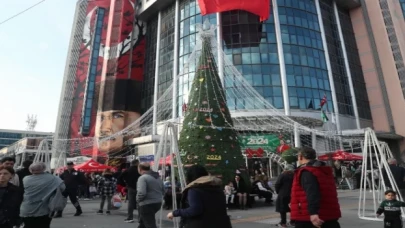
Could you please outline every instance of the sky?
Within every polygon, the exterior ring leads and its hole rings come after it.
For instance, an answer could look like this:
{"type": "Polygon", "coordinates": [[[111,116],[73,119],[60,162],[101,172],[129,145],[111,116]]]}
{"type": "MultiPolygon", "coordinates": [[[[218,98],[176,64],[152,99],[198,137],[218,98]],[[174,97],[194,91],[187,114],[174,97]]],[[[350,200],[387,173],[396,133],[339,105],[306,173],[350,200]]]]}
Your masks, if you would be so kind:
{"type": "MultiPolygon", "coordinates": [[[[45,2],[0,26],[0,129],[10,129],[25,130],[27,115],[32,114],[37,116],[38,122],[35,131],[55,132],[55,127],[66,59],[76,2],[76,0],[46,0],[45,2]]],[[[15,14],[20,12],[40,1],[41,0],[7,1],[1,0],[0,5],[0,22],[15,14]]]]}

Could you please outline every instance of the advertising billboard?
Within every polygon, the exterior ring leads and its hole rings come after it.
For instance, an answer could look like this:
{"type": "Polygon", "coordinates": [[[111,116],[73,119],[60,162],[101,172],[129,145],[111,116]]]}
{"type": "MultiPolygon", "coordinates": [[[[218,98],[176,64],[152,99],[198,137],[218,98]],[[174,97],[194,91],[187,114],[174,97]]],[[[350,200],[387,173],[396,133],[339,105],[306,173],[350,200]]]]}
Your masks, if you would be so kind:
{"type": "Polygon", "coordinates": [[[118,157],[119,153],[125,150],[124,143],[128,138],[118,137],[99,144],[98,140],[120,131],[141,116],[140,104],[141,86],[143,79],[143,72],[145,45],[146,24],[135,19],[135,10],[136,0],[89,0],[87,7],[79,59],[77,63],[76,78],[74,85],[74,92],[69,130],[69,137],[72,141],[70,148],[70,156],[90,156],[106,160],[110,157],[118,157]],[[85,137],[95,137],[94,146],[85,148],[80,143],[80,139],[85,137]]]}
{"type": "Polygon", "coordinates": [[[239,142],[242,150],[244,153],[247,149],[258,150],[259,148],[265,151],[275,153],[281,153],[286,150],[290,148],[289,144],[291,140],[286,140],[284,136],[280,135],[270,134],[257,134],[253,135],[245,135],[239,136],[239,142]]]}

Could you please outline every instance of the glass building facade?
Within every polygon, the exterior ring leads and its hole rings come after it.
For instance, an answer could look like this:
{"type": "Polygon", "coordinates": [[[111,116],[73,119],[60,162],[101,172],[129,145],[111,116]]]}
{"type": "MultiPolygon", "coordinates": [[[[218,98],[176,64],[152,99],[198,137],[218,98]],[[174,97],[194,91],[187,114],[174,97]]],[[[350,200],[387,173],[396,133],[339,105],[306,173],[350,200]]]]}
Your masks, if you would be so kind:
{"type": "Polygon", "coordinates": [[[401,7],[404,18],[405,18],[405,0],[399,0],[401,7]]]}
{"type": "Polygon", "coordinates": [[[318,109],[321,98],[325,95],[329,98],[329,102],[326,104],[328,109],[332,111],[332,106],[330,86],[326,64],[325,54],[323,48],[321,35],[315,2],[311,0],[298,0],[294,1],[288,0],[278,0],[280,25],[287,76],[287,82],[289,89],[290,108],[303,110],[308,109],[318,109]]]}
{"type": "MultiPolygon", "coordinates": [[[[327,63],[330,59],[338,106],[340,114],[354,118],[354,114],[348,74],[344,63],[343,48],[340,43],[337,25],[340,21],[342,27],[354,88],[360,118],[370,120],[371,116],[364,80],[348,10],[339,9],[339,20],[334,14],[332,0],[320,0],[321,10],[328,52],[324,49],[317,8],[314,0],[277,0],[278,14],[280,25],[281,40],[277,39],[274,16],[272,11],[268,20],[260,23],[257,16],[244,11],[237,10],[221,13],[222,25],[223,47],[226,57],[231,61],[249,83],[270,103],[278,109],[286,108],[282,98],[288,95],[283,93],[282,77],[286,78],[288,91],[289,109],[301,112],[312,112],[319,109],[320,100],[326,95],[328,102],[326,106],[328,111],[334,112],[331,85],[329,78],[327,63]],[[281,75],[279,58],[284,58],[286,74],[281,75]],[[277,42],[282,42],[283,56],[279,56],[277,42]]],[[[201,16],[197,0],[179,0],[179,56],[178,67],[180,73],[178,87],[178,109],[177,114],[181,115],[182,104],[187,97],[195,72],[195,68],[182,69],[193,50],[196,43],[196,24],[203,23],[207,17],[211,24],[217,24],[216,14],[201,16]]],[[[175,8],[174,4],[162,12],[162,21],[160,35],[160,41],[159,86],[156,91],[160,95],[172,84],[173,74],[175,8]]],[[[153,57],[149,57],[146,64],[145,78],[147,84],[143,88],[154,88],[151,84],[154,80],[146,78],[154,78],[154,68],[153,57]]],[[[237,100],[227,93],[228,106],[232,110],[237,110],[246,106],[243,100],[237,100]]],[[[156,45],[148,44],[147,54],[156,52],[156,45]]],[[[145,108],[152,106],[150,92],[145,102],[145,108]]],[[[148,41],[153,42],[155,32],[147,35],[148,41]]],[[[151,26],[157,26],[155,17],[147,24],[151,26]]],[[[148,32],[153,29],[148,28],[148,32]]]]}

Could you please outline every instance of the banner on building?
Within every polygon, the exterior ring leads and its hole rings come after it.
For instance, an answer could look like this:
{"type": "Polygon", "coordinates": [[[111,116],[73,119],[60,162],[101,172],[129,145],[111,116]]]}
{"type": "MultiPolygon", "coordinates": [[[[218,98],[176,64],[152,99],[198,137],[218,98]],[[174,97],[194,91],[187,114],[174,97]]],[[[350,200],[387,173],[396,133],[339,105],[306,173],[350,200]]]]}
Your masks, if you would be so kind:
{"type": "Polygon", "coordinates": [[[70,151],[70,156],[89,156],[96,157],[100,160],[110,160],[109,165],[118,165],[110,162],[115,159],[125,160],[129,150],[124,144],[128,138],[121,135],[100,143],[100,139],[110,136],[122,130],[135,121],[141,116],[140,104],[141,100],[141,86],[143,79],[143,73],[145,46],[146,23],[139,21],[135,18],[135,10],[136,0],[89,0],[87,7],[79,58],[77,64],[76,76],[69,132],[69,136],[72,140],[70,151]],[[84,137],[95,137],[95,144],[91,147],[84,148],[78,143],[84,137]],[[108,55],[105,50],[109,50],[108,55]]]}

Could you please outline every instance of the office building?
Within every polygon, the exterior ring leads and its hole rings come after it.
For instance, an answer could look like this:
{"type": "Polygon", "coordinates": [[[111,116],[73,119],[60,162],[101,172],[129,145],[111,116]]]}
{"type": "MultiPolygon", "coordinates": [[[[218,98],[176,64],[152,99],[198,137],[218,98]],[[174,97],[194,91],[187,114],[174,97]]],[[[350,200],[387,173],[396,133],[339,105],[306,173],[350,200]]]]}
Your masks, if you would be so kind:
{"type": "Polygon", "coordinates": [[[50,132],[25,131],[21,130],[20,130],[0,129],[0,149],[9,146],[14,143],[24,138],[29,137],[50,137],[54,134],[50,132]]]}

